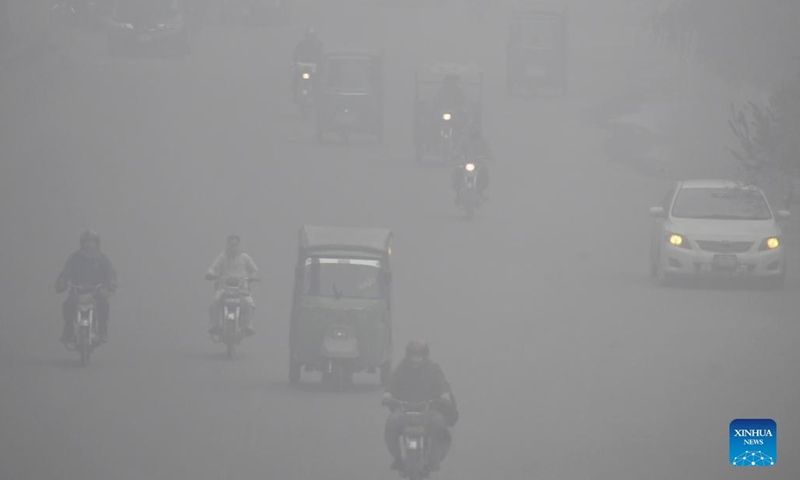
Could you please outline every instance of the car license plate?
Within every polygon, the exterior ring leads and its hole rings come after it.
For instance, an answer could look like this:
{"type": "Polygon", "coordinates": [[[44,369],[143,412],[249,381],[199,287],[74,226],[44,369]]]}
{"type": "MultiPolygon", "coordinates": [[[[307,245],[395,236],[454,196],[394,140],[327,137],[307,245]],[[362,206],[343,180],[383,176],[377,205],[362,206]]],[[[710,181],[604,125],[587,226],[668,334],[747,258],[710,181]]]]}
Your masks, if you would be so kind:
{"type": "Polygon", "coordinates": [[[719,268],[723,268],[727,269],[736,268],[738,261],[736,255],[715,255],[713,262],[715,267],[719,268]]]}
{"type": "Polygon", "coordinates": [[[153,41],[153,39],[152,35],[148,34],[141,34],[139,37],[139,42],[142,43],[149,43],[153,41]]]}

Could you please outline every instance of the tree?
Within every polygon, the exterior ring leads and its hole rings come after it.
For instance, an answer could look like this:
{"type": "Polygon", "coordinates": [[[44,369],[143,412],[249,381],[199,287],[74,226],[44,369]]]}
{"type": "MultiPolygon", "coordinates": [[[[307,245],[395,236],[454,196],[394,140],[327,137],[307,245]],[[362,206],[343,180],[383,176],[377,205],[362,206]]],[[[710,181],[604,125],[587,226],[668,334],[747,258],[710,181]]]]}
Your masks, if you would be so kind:
{"type": "Polygon", "coordinates": [[[657,0],[651,18],[651,29],[657,39],[668,43],[677,48],[684,48],[690,43],[696,60],[733,81],[747,83],[771,90],[794,74],[800,64],[797,47],[800,42],[800,0],[657,0]]]}
{"type": "Polygon", "coordinates": [[[739,143],[739,148],[730,148],[731,153],[740,162],[747,174],[745,179],[765,186],[769,194],[778,198],[780,202],[790,202],[792,184],[788,177],[800,174],[800,74],[793,81],[785,84],[771,95],[766,106],[762,107],[752,102],[742,107],[731,106],[732,116],[728,123],[739,143]]]}

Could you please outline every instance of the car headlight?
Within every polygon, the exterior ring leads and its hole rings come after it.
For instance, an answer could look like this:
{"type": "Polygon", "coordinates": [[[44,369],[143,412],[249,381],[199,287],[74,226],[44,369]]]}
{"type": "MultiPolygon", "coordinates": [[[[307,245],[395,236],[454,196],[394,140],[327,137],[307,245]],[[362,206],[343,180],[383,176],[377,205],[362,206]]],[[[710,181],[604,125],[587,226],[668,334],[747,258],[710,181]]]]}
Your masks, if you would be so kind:
{"type": "Polygon", "coordinates": [[[780,247],[780,241],[778,237],[768,237],[762,242],[759,248],[759,251],[774,250],[780,247]]]}
{"type": "Polygon", "coordinates": [[[445,113],[442,115],[442,119],[445,121],[449,121],[451,118],[451,114],[449,113],[445,113]]]}
{"type": "Polygon", "coordinates": [[[691,248],[688,243],[687,239],[683,236],[679,234],[672,233],[667,236],[667,240],[669,244],[678,247],[687,248],[691,248]]]}
{"type": "Polygon", "coordinates": [[[310,74],[308,73],[302,73],[302,78],[306,80],[308,80],[310,78],[310,74]]]}
{"type": "Polygon", "coordinates": [[[471,172],[475,170],[475,166],[473,163],[469,163],[465,165],[465,167],[466,171],[471,172]]]}

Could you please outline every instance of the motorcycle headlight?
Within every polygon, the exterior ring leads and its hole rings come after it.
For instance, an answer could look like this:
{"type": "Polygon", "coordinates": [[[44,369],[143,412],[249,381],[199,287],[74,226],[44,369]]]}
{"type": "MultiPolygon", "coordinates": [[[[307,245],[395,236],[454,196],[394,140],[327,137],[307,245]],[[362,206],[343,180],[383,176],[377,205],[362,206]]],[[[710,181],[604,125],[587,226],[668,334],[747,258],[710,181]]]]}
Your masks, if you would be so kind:
{"type": "Polygon", "coordinates": [[[302,78],[306,80],[310,79],[310,74],[308,73],[302,73],[302,78]]]}
{"type": "Polygon", "coordinates": [[[780,241],[778,237],[770,237],[765,239],[759,247],[759,251],[774,250],[780,247],[780,241]]]}
{"type": "Polygon", "coordinates": [[[667,236],[667,241],[672,245],[678,247],[686,248],[690,248],[688,242],[684,236],[678,234],[672,233],[667,236]]]}
{"type": "Polygon", "coordinates": [[[451,114],[449,113],[445,113],[442,115],[442,119],[445,121],[447,121],[451,120],[451,114]]]}
{"type": "Polygon", "coordinates": [[[475,170],[475,166],[473,163],[469,163],[465,165],[465,167],[466,171],[471,172],[475,170]]]}

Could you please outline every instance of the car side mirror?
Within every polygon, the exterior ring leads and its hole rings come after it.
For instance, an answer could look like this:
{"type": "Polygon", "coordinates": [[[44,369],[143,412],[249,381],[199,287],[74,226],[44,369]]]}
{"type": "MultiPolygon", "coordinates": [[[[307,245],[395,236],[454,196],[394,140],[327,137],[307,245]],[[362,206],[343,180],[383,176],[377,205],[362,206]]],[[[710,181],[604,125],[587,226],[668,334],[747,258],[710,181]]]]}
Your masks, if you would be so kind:
{"type": "Polygon", "coordinates": [[[785,210],[779,210],[777,213],[777,219],[780,220],[786,220],[790,218],[791,214],[789,211],[785,210]]]}
{"type": "Polygon", "coordinates": [[[649,210],[651,216],[658,218],[665,218],[666,216],[665,211],[663,207],[651,207],[649,210]]]}

